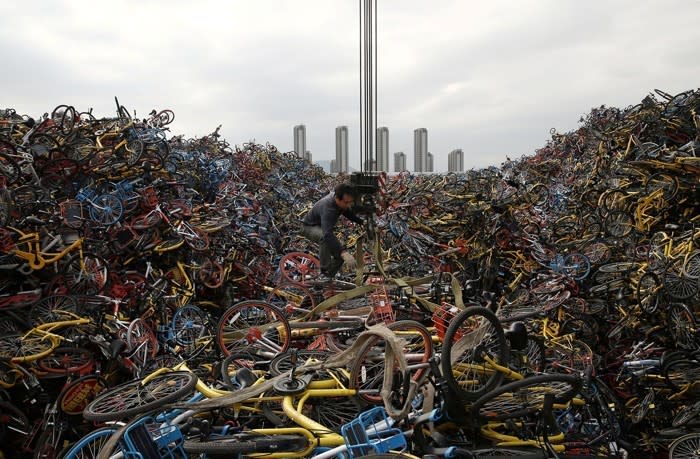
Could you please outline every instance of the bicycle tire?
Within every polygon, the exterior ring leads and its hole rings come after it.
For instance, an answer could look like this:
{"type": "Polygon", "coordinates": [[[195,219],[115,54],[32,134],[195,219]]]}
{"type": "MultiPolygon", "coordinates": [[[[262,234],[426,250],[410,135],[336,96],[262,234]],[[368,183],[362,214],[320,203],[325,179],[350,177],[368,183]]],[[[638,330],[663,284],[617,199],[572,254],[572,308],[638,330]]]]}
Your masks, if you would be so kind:
{"type": "MultiPolygon", "coordinates": [[[[384,376],[385,356],[381,344],[383,340],[377,337],[367,341],[359,351],[350,371],[350,389],[358,389],[358,396],[363,402],[374,405],[382,404],[383,400],[378,391],[382,388],[384,376]],[[362,392],[369,390],[376,391],[375,393],[362,392]]],[[[409,320],[393,322],[387,327],[392,331],[399,334],[405,354],[415,356],[406,364],[427,363],[433,354],[432,343],[432,336],[426,327],[417,322],[409,320]]],[[[421,368],[411,373],[411,380],[419,381],[428,369],[421,368]]]]}
{"type": "Polygon", "coordinates": [[[198,341],[202,345],[201,340],[207,336],[211,336],[211,331],[208,326],[208,319],[206,313],[196,306],[190,305],[186,305],[177,309],[173,315],[171,326],[175,343],[192,352],[198,347],[198,341]]]}
{"type": "Polygon", "coordinates": [[[441,365],[444,377],[449,387],[462,399],[466,401],[472,401],[477,399],[500,384],[503,378],[503,374],[497,371],[490,371],[481,356],[481,352],[489,352],[491,358],[501,365],[506,364],[509,360],[508,346],[501,323],[493,312],[486,308],[478,306],[474,306],[466,309],[455,316],[447,329],[443,343],[441,365]],[[454,364],[459,356],[453,356],[455,342],[461,342],[460,348],[469,345],[469,340],[474,346],[470,349],[464,348],[467,369],[461,373],[460,379],[464,379],[476,388],[469,390],[465,389],[455,375],[454,364]],[[471,367],[480,367],[480,371],[471,372],[471,367]]]}
{"type": "Polygon", "coordinates": [[[691,421],[700,419],[700,402],[696,402],[684,406],[676,413],[672,421],[672,427],[680,427],[689,424],[691,421]]]}
{"type": "Polygon", "coordinates": [[[12,403],[8,401],[0,400],[0,412],[2,415],[0,418],[0,441],[4,440],[6,442],[5,436],[8,430],[17,433],[24,433],[27,435],[30,433],[31,427],[29,419],[26,414],[12,403]]]}
{"type": "Polygon", "coordinates": [[[666,365],[664,365],[661,371],[667,385],[677,393],[689,385],[700,380],[700,362],[692,359],[678,359],[672,361],[666,365]]]}
{"type": "Polygon", "coordinates": [[[119,430],[118,427],[106,426],[93,431],[84,436],[68,449],[62,459],[95,459],[100,451],[111,437],[119,430]]]}
{"type": "Polygon", "coordinates": [[[562,263],[562,272],[575,280],[582,280],[589,276],[591,263],[585,255],[581,253],[570,253],[565,256],[562,263]]]}
{"type": "Polygon", "coordinates": [[[84,409],[83,416],[86,420],[96,422],[115,421],[131,417],[179,400],[187,396],[193,391],[197,381],[197,376],[189,372],[180,371],[164,373],[152,378],[145,384],[140,380],[129,381],[100,394],[84,409]]]}
{"type": "Polygon", "coordinates": [[[127,348],[131,359],[135,361],[140,366],[145,366],[150,360],[154,358],[158,350],[158,342],[156,336],[144,320],[137,318],[130,322],[126,332],[126,338],[127,348]]]}
{"type": "Polygon", "coordinates": [[[194,234],[192,235],[188,234],[184,235],[184,240],[187,244],[192,250],[201,252],[206,251],[209,247],[210,243],[208,234],[201,229],[192,225],[190,228],[194,234]]]}
{"type": "Polygon", "coordinates": [[[691,279],[700,279],[700,250],[693,250],[685,259],[683,265],[683,275],[691,279]]]}
{"type": "Polygon", "coordinates": [[[699,284],[698,279],[687,276],[683,271],[683,259],[677,258],[669,262],[666,266],[664,271],[663,280],[664,291],[673,299],[682,301],[694,297],[698,292],[699,284]]]}
{"type": "Polygon", "coordinates": [[[582,381],[578,375],[551,374],[542,374],[511,382],[492,390],[473,402],[471,409],[474,419],[491,420],[503,420],[525,416],[533,413],[541,409],[546,394],[554,394],[554,403],[561,404],[568,403],[580,390],[582,381]]]}
{"type": "Polygon", "coordinates": [[[285,254],[280,260],[279,267],[280,272],[287,281],[297,284],[305,284],[319,276],[320,272],[320,261],[314,256],[304,252],[293,252],[285,254]]]}
{"type": "Polygon", "coordinates": [[[648,272],[643,274],[637,283],[636,292],[637,301],[642,311],[648,314],[654,314],[658,309],[660,297],[658,293],[661,286],[661,283],[655,273],[652,272],[648,272]]]}
{"type": "Polygon", "coordinates": [[[490,448],[482,448],[469,450],[470,454],[476,459],[505,459],[515,457],[519,457],[527,459],[545,459],[549,456],[541,449],[537,448],[525,448],[503,447],[492,447],[490,448]]]}
{"type": "Polygon", "coordinates": [[[603,226],[605,231],[609,236],[620,239],[624,238],[631,233],[635,226],[633,216],[625,211],[611,211],[605,218],[603,226]]]}
{"type": "Polygon", "coordinates": [[[246,432],[244,433],[236,433],[231,435],[223,436],[219,440],[201,441],[197,441],[194,439],[189,439],[184,442],[183,447],[185,452],[193,454],[223,455],[228,456],[232,454],[257,453],[290,452],[306,450],[309,446],[307,437],[286,434],[284,435],[266,435],[246,432]]]}
{"type": "Polygon", "coordinates": [[[46,335],[37,331],[36,333],[29,333],[23,336],[17,335],[6,335],[0,337],[0,360],[5,360],[13,363],[30,362],[40,359],[50,354],[58,345],[57,339],[46,339],[46,335]]]}
{"type": "Polygon", "coordinates": [[[227,356],[235,352],[248,350],[255,353],[259,352],[273,356],[288,349],[291,338],[291,329],[288,321],[282,312],[268,303],[255,300],[247,300],[235,304],[223,313],[217,325],[216,340],[222,352],[227,356]]]}
{"type": "Polygon", "coordinates": [[[154,226],[160,223],[162,219],[159,213],[155,212],[150,212],[146,214],[138,216],[133,219],[131,223],[132,228],[137,229],[146,229],[154,226]]]}
{"type": "Polygon", "coordinates": [[[79,254],[75,254],[68,259],[63,268],[64,281],[71,295],[98,295],[103,293],[108,286],[109,278],[109,264],[102,257],[90,252],[83,252],[82,259],[79,254]]]}
{"type": "Polygon", "coordinates": [[[669,459],[693,459],[697,458],[697,453],[700,449],[700,432],[694,432],[682,436],[674,440],[669,446],[668,455],[669,459]]]}
{"type": "Polygon", "coordinates": [[[58,321],[65,317],[57,311],[62,311],[78,314],[78,302],[75,296],[69,295],[52,295],[43,298],[35,302],[31,307],[29,311],[29,315],[32,319],[33,325],[37,325],[43,323],[58,321]]]}
{"type": "Polygon", "coordinates": [[[84,374],[90,370],[94,364],[93,353],[88,349],[77,347],[57,347],[50,355],[38,360],[37,363],[38,368],[49,376],[67,376],[70,374],[84,374]]]}
{"type": "Polygon", "coordinates": [[[116,196],[109,194],[105,194],[97,196],[91,205],[90,204],[89,213],[92,221],[99,225],[110,226],[118,222],[121,218],[123,214],[123,205],[121,200],[116,196]]]}

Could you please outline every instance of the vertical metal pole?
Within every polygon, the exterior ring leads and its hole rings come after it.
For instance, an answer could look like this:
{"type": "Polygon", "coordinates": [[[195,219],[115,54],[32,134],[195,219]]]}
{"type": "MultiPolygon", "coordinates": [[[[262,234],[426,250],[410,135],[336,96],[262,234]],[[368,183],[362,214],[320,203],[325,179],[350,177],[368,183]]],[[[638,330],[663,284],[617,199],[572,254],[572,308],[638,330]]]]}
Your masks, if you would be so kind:
{"type": "Polygon", "coordinates": [[[375,161],[377,145],[376,127],[377,109],[376,105],[377,93],[377,81],[376,66],[377,44],[376,37],[377,27],[376,14],[377,4],[376,0],[360,0],[360,37],[361,60],[360,64],[361,72],[360,90],[361,94],[360,123],[360,170],[364,172],[376,169],[375,161]]]}

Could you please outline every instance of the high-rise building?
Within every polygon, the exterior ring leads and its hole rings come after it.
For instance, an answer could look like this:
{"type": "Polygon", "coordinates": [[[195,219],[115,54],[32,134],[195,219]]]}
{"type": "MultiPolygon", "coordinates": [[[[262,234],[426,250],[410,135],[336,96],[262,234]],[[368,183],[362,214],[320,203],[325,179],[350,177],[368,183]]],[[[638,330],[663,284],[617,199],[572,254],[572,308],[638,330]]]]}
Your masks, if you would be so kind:
{"type": "Polygon", "coordinates": [[[306,129],[305,125],[301,124],[294,127],[294,151],[298,157],[304,158],[307,150],[306,147],[306,129]]]}
{"type": "Polygon", "coordinates": [[[464,155],[462,149],[456,149],[449,153],[448,158],[448,172],[463,172],[464,168],[464,155]]]}
{"type": "Polygon", "coordinates": [[[402,172],[406,170],[406,155],[402,152],[395,152],[394,155],[394,172],[402,172]]]}
{"type": "Polygon", "coordinates": [[[338,126],[335,131],[336,143],[336,155],[335,162],[336,172],[341,173],[347,173],[349,169],[348,160],[348,126],[338,126]]]}
{"type": "Polygon", "coordinates": [[[426,128],[419,128],[414,130],[414,171],[419,172],[426,172],[428,163],[428,133],[426,128]]]}
{"type": "Polygon", "coordinates": [[[304,159],[310,163],[312,163],[312,155],[310,150],[306,150],[304,157],[304,159]]]}
{"type": "Polygon", "coordinates": [[[427,156],[427,161],[426,168],[425,172],[434,172],[434,157],[432,153],[428,151],[427,156]]]}
{"type": "Polygon", "coordinates": [[[377,138],[376,161],[376,170],[380,171],[389,172],[389,129],[386,127],[381,127],[377,129],[377,138]]]}
{"type": "Polygon", "coordinates": [[[330,173],[337,173],[336,166],[336,160],[334,159],[333,158],[330,162],[330,173]]]}

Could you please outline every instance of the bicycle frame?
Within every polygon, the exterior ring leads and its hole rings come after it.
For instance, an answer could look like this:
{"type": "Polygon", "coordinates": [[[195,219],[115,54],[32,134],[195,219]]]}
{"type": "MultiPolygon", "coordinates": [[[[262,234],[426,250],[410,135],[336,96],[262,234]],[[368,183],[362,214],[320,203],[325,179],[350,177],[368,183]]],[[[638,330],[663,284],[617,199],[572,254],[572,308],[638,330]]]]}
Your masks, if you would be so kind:
{"type": "Polygon", "coordinates": [[[35,232],[29,233],[25,233],[14,227],[7,227],[16,232],[20,236],[17,244],[26,244],[28,250],[22,250],[16,247],[12,251],[11,253],[27,262],[29,267],[33,270],[38,270],[42,269],[48,264],[52,264],[63,258],[69,253],[77,249],[79,251],[81,262],[81,268],[83,268],[82,261],[83,253],[82,249],[83,239],[79,238],[59,252],[49,252],[49,250],[61,240],[60,236],[55,236],[46,246],[42,248],[39,238],[39,234],[35,232]]]}

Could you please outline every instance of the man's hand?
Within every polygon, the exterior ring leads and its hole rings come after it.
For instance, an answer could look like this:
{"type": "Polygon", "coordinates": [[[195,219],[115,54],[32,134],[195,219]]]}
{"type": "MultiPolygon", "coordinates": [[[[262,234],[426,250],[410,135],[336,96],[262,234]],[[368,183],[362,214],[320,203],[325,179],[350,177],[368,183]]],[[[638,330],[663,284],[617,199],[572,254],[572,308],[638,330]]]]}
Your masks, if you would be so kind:
{"type": "Polygon", "coordinates": [[[351,271],[354,271],[356,267],[356,262],[354,257],[347,251],[343,251],[342,253],[341,251],[341,256],[347,269],[351,271]]]}

